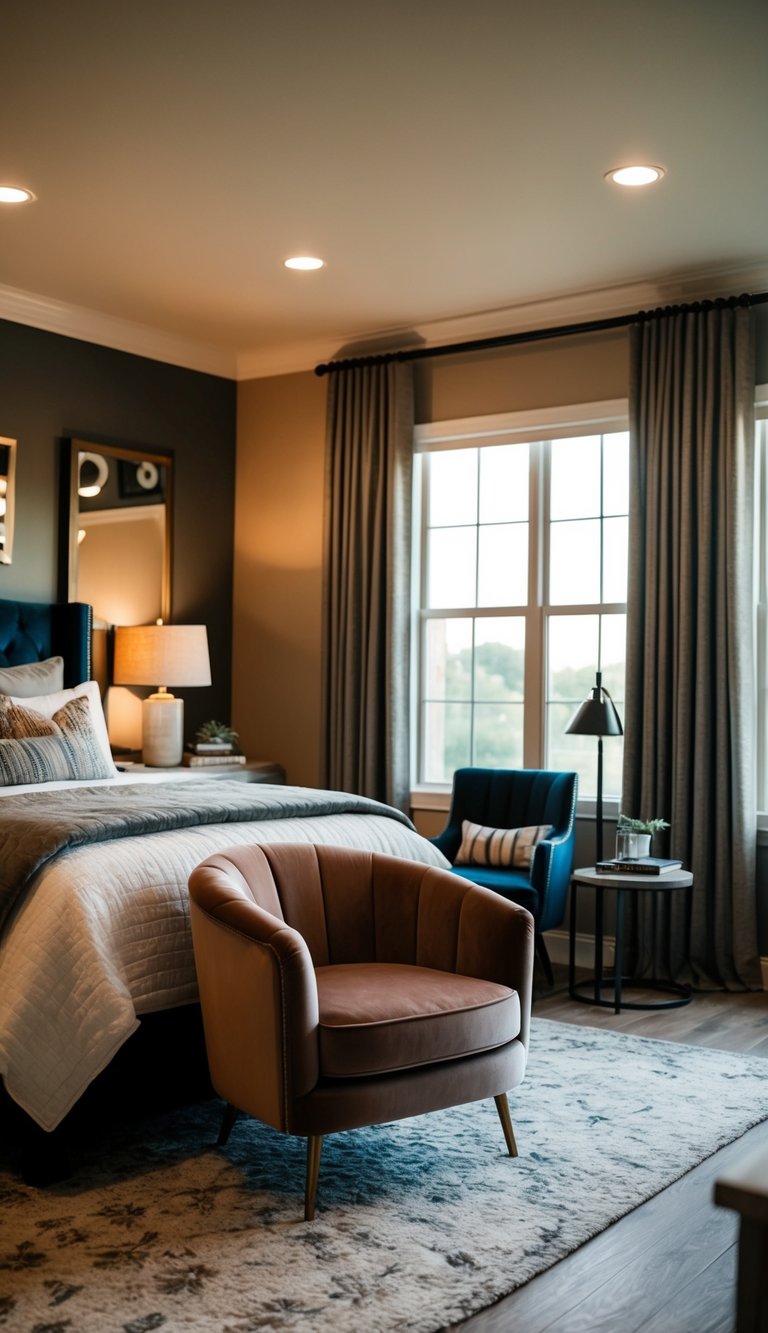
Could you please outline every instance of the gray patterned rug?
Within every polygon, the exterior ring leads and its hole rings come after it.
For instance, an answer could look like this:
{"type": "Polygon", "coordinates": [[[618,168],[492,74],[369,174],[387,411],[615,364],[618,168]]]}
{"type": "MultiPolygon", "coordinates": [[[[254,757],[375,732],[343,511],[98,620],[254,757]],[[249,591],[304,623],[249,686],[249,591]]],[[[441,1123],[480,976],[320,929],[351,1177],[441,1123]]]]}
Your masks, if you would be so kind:
{"type": "Polygon", "coordinates": [[[66,1183],[36,1192],[9,1175],[0,1176],[0,1327],[19,1333],[211,1333],[269,1333],[273,1330],[332,1330],[337,1333],[429,1333],[475,1312],[545,1269],[768,1115],[766,1061],[535,1019],[527,1079],[510,1100],[521,1157],[508,1159],[492,1101],[328,1138],[323,1148],[316,1221],[302,1222],[304,1146],[251,1121],[240,1119],[225,1150],[214,1147],[221,1107],[216,1101],[123,1129],[66,1183]]]}

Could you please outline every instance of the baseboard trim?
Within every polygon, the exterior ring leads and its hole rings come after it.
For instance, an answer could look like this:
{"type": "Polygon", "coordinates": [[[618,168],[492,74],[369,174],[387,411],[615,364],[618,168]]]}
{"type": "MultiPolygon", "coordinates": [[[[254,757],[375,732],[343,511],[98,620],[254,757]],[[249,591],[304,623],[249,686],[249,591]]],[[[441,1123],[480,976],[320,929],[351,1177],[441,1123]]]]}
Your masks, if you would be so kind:
{"type": "MultiPolygon", "coordinates": [[[[551,961],[567,965],[569,960],[569,934],[565,931],[556,930],[547,932],[544,936],[551,961]]],[[[575,963],[578,968],[594,969],[594,936],[584,933],[577,933],[575,945],[575,963]]],[[[604,936],[604,964],[613,965],[615,946],[614,937],[604,936]]]]}
{"type": "MultiPolygon", "coordinates": [[[[551,961],[567,965],[569,960],[569,936],[567,931],[558,930],[546,932],[545,938],[551,961]]],[[[576,933],[575,962],[577,967],[594,970],[594,936],[584,933],[576,933]]],[[[613,937],[606,936],[604,940],[604,964],[613,966],[615,943],[613,937]]],[[[763,990],[768,991],[768,957],[760,957],[763,990]]]]}

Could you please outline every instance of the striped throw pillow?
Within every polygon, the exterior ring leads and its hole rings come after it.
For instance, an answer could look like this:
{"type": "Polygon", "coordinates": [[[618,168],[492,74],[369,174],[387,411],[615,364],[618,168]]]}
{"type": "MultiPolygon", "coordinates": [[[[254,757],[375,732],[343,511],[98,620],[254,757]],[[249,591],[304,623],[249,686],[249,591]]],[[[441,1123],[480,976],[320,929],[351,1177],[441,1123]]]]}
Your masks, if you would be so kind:
{"type": "Polygon", "coordinates": [[[540,825],[509,829],[480,826],[469,821],[462,821],[462,842],[454,864],[529,869],[536,844],[548,836],[552,830],[552,825],[540,825]]]}

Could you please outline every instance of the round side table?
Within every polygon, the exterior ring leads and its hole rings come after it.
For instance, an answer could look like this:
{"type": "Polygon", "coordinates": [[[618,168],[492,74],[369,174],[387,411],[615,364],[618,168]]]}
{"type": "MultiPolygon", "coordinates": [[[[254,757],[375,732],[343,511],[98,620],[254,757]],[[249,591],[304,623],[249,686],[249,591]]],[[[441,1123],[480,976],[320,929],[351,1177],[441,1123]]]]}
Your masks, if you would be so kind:
{"type": "Polygon", "coordinates": [[[569,950],[569,997],[579,1002],[613,1009],[617,1015],[622,1009],[656,1009],[680,1007],[691,1001],[691,987],[655,978],[655,960],[651,978],[623,976],[623,934],[625,897],[643,894],[651,894],[653,933],[655,939],[658,908],[663,902],[669,922],[672,895],[680,890],[687,893],[689,906],[693,877],[690,871],[679,870],[650,875],[635,872],[610,874],[597,871],[592,867],[574,871],[572,875],[569,950]],[[595,935],[594,976],[577,982],[575,976],[576,911],[577,892],[580,887],[589,887],[595,891],[595,935]],[[603,966],[603,898],[607,890],[616,894],[614,974],[605,976],[603,966]],[[667,997],[656,1001],[628,1001],[622,997],[625,987],[638,987],[659,992],[667,997]],[[613,989],[613,999],[605,999],[602,992],[607,989],[613,989]]]}

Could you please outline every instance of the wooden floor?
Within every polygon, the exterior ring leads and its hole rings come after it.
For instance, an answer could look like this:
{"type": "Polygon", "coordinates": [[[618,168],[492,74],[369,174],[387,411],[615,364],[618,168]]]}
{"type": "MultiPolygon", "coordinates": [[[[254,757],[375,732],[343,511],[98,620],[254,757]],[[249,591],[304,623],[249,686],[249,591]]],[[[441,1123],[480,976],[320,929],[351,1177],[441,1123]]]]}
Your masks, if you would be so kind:
{"type": "MultiPolygon", "coordinates": [[[[709,1158],[672,1185],[507,1298],[454,1328],[470,1333],[733,1333],[738,1220],[733,1212],[712,1204],[714,1182],[724,1168],[752,1149],[768,1143],[768,1121],[709,1158]]],[[[568,1000],[564,969],[555,969],[555,990],[538,993],[533,1012],[538,1017],[765,1057],[768,1078],[768,993],[745,995],[697,994],[687,1007],[657,1012],[625,1011],[621,1015],[568,1000]]]]}

